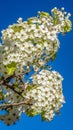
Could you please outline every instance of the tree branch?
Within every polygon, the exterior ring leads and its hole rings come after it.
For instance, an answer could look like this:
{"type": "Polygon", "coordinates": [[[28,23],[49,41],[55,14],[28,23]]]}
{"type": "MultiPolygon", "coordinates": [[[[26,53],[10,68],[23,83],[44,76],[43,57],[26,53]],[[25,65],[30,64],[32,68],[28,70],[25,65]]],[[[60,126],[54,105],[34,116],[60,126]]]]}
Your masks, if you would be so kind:
{"type": "Polygon", "coordinates": [[[2,104],[1,103],[0,108],[5,107],[18,106],[26,104],[27,105],[33,105],[31,104],[30,104],[30,100],[32,99],[25,101],[17,103],[9,104],[2,104]]]}
{"type": "Polygon", "coordinates": [[[21,92],[16,91],[13,86],[14,85],[10,85],[6,83],[3,84],[5,85],[11,89],[16,93],[22,97],[23,97],[21,94],[21,92]]]}
{"type": "Polygon", "coordinates": [[[6,78],[6,80],[3,76],[2,79],[3,81],[0,82],[0,85],[5,85],[11,89],[16,93],[22,97],[24,98],[21,94],[21,92],[16,91],[13,86],[15,85],[13,84],[14,85],[10,85],[8,84],[11,78],[13,78],[15,76],[15,72],[14,74],[6,78]]]}

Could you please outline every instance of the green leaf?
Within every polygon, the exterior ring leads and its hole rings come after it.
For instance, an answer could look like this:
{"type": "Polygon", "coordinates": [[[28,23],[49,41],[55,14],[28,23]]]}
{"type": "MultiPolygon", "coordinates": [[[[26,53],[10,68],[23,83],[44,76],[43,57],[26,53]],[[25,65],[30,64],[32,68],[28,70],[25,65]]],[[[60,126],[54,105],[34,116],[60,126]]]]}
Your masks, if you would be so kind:
{"type": "Polygon", "coordinates": [[[56,53],[52,56],[51,60],[52,59],[53,62],[56,58],[56,53]]]}
{"type": "Polygon", "coordinates": [[[39,112],[32,109],[30,109],[26,112],[28,116],[34,116],[41,113],[39,113],[39,112]]]}
{"type": "Polygon", "coordinates": [[[14,32],[20,32],[22,28],[23,30],[23,27],[21,26],[14,25],[13,27],[12,25],[12,30],[13,28],[14,32]]]}
{"type": "Polygon", "coordinates": [[[13,74],[16,69],[16,64],[18,63],[13,62],[11,63],[6,66],[7,74],[9,75],[13,74]]]}
{"type": "Polygon", "coordinates": [[[39,12],[40,16],[45,16],[49,17],[51,15],[49,13],[45,12],[40,12],[40,14],[39,12]]]}
{"type": "Polygon", "coordinates": [[[26,89],[27,90],[29,91],[34,88],[36,89],[38,87],[35,85],[28,85],[26,89]]]}
{"type": "Polygon", "coordinates": [[[41,113],[42,121],[45,121],[46,120],[44,116],[45,115],[45,111],[44,111],[41,113]]]}
{"type": "Polygon", "coordinates": [[[32,24],[33,23],[31,18],[30,18],[27,20],[28,24],[32,24]]]}
{"type": "Polygon", "coordinates": [[[46,120],[45,117],[42,117],[42,121],[45,121],[46,120]]]}
{"type": "Polygon", "coordinates": [[[72,28],[72,24],[70,20],[66,20],[68,21],[65,21],[65,26],[63,28],[65,33],[66,32],[70,32],[71,28],[72,28]]]}

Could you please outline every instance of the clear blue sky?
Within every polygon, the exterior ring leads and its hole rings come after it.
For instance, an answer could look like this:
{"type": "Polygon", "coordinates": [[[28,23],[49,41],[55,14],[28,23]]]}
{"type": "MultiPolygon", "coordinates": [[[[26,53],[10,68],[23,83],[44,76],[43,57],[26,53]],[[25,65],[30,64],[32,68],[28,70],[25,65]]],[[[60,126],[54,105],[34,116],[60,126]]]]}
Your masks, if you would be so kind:
{"type": "MultiPolygon", "coordinates": [[[[6,126],[6,125],[2,123],[4,122],[0,122],[0,130],[17,130],[15,129],[21,130],[19,129],[30,130],[28,129],[33,130],[72,130],[73,128],[73,31],[72,31],[65,36],[61,36],[59,37],[61,44],[61,46],[58,52],[56,60],[52,63],[53,69],[60,72],[63,76],[64,77],[63,86],[63,90],[66,100],[66,104],[64,104],[64,106],[61,110],[61,115],[59,116],[55,116],[55,117],[50,123],[46,122],[42,122],[40,116],[35,116],[37,117],[30,118],[25,115],[22,115],[21,120],[14,125],[10,126],[6,126]]],[[[73,22],[73,1],[71,0],[0,0],[0,30],[1,30],[7,27],[8,25],[13,23],[16,22],[17,18],[19,17],[23,17],[23,20],[25,20],[29,17],[34,16],[37,14],[37,11],[47,11],[49,12],[52,8],[56,6],[56,7],[61,8],[61,7],[65,7],[66,11],[70,12],[72,14],[71,19],[73,22]]]]}

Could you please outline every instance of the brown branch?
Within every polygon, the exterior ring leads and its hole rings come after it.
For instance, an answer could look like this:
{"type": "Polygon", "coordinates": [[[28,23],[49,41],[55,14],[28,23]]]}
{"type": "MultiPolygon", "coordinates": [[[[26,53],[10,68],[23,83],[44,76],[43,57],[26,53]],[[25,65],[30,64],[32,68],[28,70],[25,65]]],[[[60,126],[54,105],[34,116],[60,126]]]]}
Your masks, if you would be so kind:
{"type": "Polygon", "coordinates": [[[26,104],[27,105],[33,105],[29,103],[31,99],[29,100],[17,103],[9,104],[2,104],[1,103],[0,108],[5,107],[18,106],[26,104]]]}
{"type": "Polygon", "coordinates": [[[24,98],[21,94],[21,92],[16,91],[13,86],[15,85],[13,84],[14,85],[10,85],[8,84],[11,78],[13,78],[15,76],[15,72],[14,74],[6,78],[6,80],[3,76],[2,79],[3,81],[0,82],[0,85],[5,85],[11,89],[16,93],[22,97],[24,98]]]}
{"type": "Polygon", "coordinates": [[[14,91],[14,92],[23,97],[21,94],[21,92],[16,91],[13,86],[15,85],[10,85],[6,83],[3,84],[5,85],[14,91]]]}

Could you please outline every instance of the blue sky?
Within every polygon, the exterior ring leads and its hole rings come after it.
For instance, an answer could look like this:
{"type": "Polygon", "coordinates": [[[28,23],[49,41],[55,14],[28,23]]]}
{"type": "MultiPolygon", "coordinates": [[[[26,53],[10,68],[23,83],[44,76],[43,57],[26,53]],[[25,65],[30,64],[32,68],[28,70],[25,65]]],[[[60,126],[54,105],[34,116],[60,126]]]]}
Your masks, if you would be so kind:
{"type": "MultiPolygon", "coordinates": [[[[5,130],[14,130],[18,129],[18,130],[22,129],[27,130],[48,130],[69,130],[73,129],[73,31],[72,31],[65,36],[61,36],[59,37],[61,45],[57,55],[56,60],[52,63],[53,69],[60,72],[60,74],[62,74],[64,78],[63,85],[63,92],[65,96],[66,100],[66,104],[64,104],[64,106],[61,110],[61,115],[59,116],[55,116],[55,117],[50,123],[46,122],[42,122],[40,116],[35,116],[37,117],[30,118],[25,115],[22,115],[21,120],[16,123],[16,125],[8,126],[7,126],[1,122],[0,123],[0,129],[5,130]]],[[[73,1],[71,0],[0,0],[0,30],[5,29],[8,25],[13,23],[16,22],[17,18],[19,17],[23,17],[23,20],[25,20],[30,17],[35,16],[37,13],[37,11],[45,11],[50,12],[51,9],[56,6],[56,7],[61,8],[61,7],[65,7],[66,11],[70,12],[72,14],[71,19],[73,22],[73,1]]]]}

